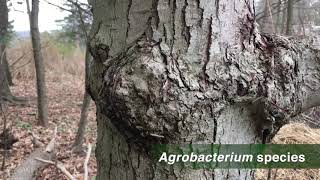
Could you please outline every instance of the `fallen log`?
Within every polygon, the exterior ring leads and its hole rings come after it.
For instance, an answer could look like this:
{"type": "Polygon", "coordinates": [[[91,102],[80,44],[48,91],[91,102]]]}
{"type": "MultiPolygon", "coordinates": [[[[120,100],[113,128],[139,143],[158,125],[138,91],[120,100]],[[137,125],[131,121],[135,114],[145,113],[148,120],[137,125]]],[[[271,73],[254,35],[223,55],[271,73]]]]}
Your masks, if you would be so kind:
{"type": "Polygon", "coordinates": [[[41,162],[50,164],[54,165],[63,173],[67,176],[69,180],[76,180],[74,176],[73,178],[73,176],[65,167],[61,162],[54,162],[52,161],[39,158],[36,158],[36,160],[41,162]]]}
{"type": "Polygon", "coordinates": [[[34,173],[38,171],[37,170],[45,166],[47,163],[42,162],[36,159],[42,158],[41,159],[51,160],[53,158],[54,154],[54,145],[57,132],[57,128],[55,128],[54,134],[52,139],[49,144],[45,147],[40,147],[35,149],[21,165],[17,167],[12,175],[9,179],[10,180],[31,180],[35,179],[34,173]]]}

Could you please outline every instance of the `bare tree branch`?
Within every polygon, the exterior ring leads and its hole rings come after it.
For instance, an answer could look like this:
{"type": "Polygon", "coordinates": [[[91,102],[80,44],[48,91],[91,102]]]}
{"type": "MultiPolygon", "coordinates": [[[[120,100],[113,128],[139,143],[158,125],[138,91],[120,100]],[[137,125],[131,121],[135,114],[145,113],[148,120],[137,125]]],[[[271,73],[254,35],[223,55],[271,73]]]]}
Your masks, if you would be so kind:
{"type": "Polygon", "coordinates": [[[73,13],[75,12],[70,9],[65,8],[56,4],[50,2],[46,0],[42,0],[45,2],[50,5],[54,6],[60,9],[60,10],[67,11],[71,13],[73,13]]]}
{"type": "Polygon", "coordinates": [[[37,160],[41,162],[50,164],[54,165],[63,173],[68,177],[68,179],[72,180],[76,180],[75,176],[74,178],[73,176],[65,167],[61,162],[55,162],[48,160],[47,160],[40,158],[35,158],[35,160],[37,160]]]}
{"type": "Polygon", "coordinates": [[[56,125],[54,132],[53,137],[47,146],[45,150],[47,153],[51,153],[54,149],[55,141],[57,134],[57,127],[56,125]]]}
{"type": "Polygon", "coordinates": [[[84,180],[88,180],[88,163],[90,158],[92,147],[90,143],[89,142],[88,147],[87,153],[84,163],[84,180]]]}

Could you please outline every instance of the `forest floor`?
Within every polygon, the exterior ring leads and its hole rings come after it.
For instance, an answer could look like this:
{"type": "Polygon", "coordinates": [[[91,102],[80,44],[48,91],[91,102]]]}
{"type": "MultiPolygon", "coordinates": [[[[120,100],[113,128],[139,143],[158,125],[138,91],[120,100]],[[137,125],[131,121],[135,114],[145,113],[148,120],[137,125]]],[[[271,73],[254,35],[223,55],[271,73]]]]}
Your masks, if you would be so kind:
{"type": "MultiPolygon", "coordinates": [[[[47,75],[47,92],[49,107],[49,125],[46,129],[37,125],[37,115],[36,92],[34,80],[15,81],[15,86],[11,87],[12,93],[16,96],[29,98],[29,102],[26,106],[10,105],[4,107],[4,113],[15,137],[19,140],[14,144],[7,157],[6,155],[5,171],[0,171],[0,179],[4,179],[12,174],[14,169],[25,160],[34,149],[32,141],[32,133],[36,135],[42,143],[47,144],[52,138],[55,127],[58,129],[55,149],[56,159],[63,163],[66,168],[72,175],[78,179],[82,179],[84,170],[83,165],[86,153],[76,154],[72,152],[72,148],[79,120],[84,88],[84,81],[77,76],[67,75],[58,78],[54,76],[47,75]]],[[[93,145],[93,149],[88,167],[89,171],[89,176],[93,177],[96,173],[96,163],[94,154],[94,150],[96,138],[95,107],[93,102],[91,102],[88,118],[88,123],[85,138],[85,145],[89,143],[93,145]]],[[[48,165],[40,172],[38,172],[38,179],[65,179],[67,178],[52,165],[48,165]]]]}

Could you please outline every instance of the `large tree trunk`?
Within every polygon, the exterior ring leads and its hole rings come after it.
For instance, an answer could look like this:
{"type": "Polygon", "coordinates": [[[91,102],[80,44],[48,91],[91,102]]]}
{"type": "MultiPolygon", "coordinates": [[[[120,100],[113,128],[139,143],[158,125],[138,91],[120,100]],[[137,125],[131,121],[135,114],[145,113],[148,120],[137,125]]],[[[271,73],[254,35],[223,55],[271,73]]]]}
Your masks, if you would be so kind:
{"type": "Polygon", "coordinates": [[[5,54],[6,48],[6,40],[8,25],[8,12],[7,1],[5,0],[0,0],[0,105],[2,100],[5,100],[12,97],[7,78],[6,67],[6,62],[5,57],[6,59],[6,52],[5,54]]]}
{"type": "Polygon", "coordinates": [[[300,44],[290,39],[259,33],[255,26],[252,4],[243,0],[210,1],[206,0],[120,0],[96,0],[92,2],[94,19],[91,35],[90,50],[95,60],[90,68],[89,91],[97,106],[98,135],[96,153],[98,168],[97,179],[240,179],[253,179],[253,170],[189,170],[162,166],[150,158],[150,145],[156,143],[190,144],[209,143],[221,144],[234,143],[245,144],[267,142],[288,119],[306,109],[319,104],[320,77],[319,72],[319,52],[302,43],[300,44]]]}
{"type": "Polygon", "coordinates": [[[46,92],[45,77],[45,69],[43,61],[43,57],[41,51],[41,45],[39,28],[38,24],[39,4],[39,0],[32,0],[32,10],[30,9],[28,0],[26,0],[27,6],[27,10],[29,15],[30,25],[30,29],[32,42],[34,59],[35,63],[36,75],[37,93],[38,115],[38,121],[40,125],[47,126],[48,122],[48,109],[46,92]]]}

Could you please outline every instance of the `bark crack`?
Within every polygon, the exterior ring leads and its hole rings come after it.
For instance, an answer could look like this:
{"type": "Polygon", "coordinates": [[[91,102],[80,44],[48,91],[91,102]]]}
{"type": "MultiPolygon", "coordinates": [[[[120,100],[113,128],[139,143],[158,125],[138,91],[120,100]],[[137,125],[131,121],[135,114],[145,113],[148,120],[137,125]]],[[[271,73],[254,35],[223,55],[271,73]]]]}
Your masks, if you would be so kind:
{"type": "Polygon", "coordinates": [[[176,0],[173,0],[172,3],[172,16],[171,14],[172,18],[172,34],[173,32],[172,36],[171,45],[170,43],[171,49],[171,55],[173,52],[173,50],[175,42],[175,32],[176,34],[175,29],[175,24],[176,26],[175,22],[176,10],[177,9],[176,4],[176,0]]]}
{"type": "Polygon", "coordinates": [[[152,13],[153,11],[152,15],[154,19],[155,23],[155,28],[158,29],[159,27],[160,20],[159,18],[159,14],[157,9],[159,0],[153,0],[152,5],[152,13]]]}
{"type": "Polygon", "coordinates": [[[209,77],[206,72],[207,66],[210,60],[211,56],[210,49],[211,49],[212,41],[212,22],[213,20],[212,16],[211,16],[208,22],[208,31],[207,40],[207,44],[205,52],[205,59],[203,69],[203,74],[205,82],[209,83],[209,77]]]}
{"type": "Polygon", "coordinates": [[[186,81],[185,77],[184,77],[182,72],[179,66],[178,60],[176,59],[174,59],[176,67],[179,73],[180,78],[184,86],[189,90],[191,90],[187,82],[186,81]]]}
{"type": "Polygon", "coordinates": [[[186,19],[186,9],[188,5],[188,4],[187,0],[184,1],[184,6],[182,8],[181,18],[182,26],[182,31],[181,33],[183,34],[181,34],[184,38],[187,44],[186,50],[190,45],[191,34],[190,31],[190,27],[187,26],[186,19]]]}
{"type": "Polygon", "coordinates": [[[220,7],[220,3],[219,5],[220,1],[221,0],[215,0],[216,12],[216,17],[219,22],[220,22],[219,13],[220,7]]]}
{"type": "MultiPolygon", "coordinates": [[[[112,161],[112,153],[110,153],[109,156],[109,162],[108,175],[109,179],[112,179],[111,173],[112,171],[111,172],[113,164],[112,161]]],[[[111,139],[111,145],[113,146],[114,141],[114,137],[112,134],[111,139]]]]}
{"type": "Polygon", "coordinates": [[[128,38],[128,35],[131,27],[130,20],[130,10],[132,5],[132,1],[134,0],[128,0],[127,17],[126,15],[127,21],[127,27],[126,34],[126,38],[128,38]]]}
{"type": "Polygon", "coordinates": [[[200,0],[196,0],[197,6],[198,11],[199,9],[199,17],[200,17],[198,21],[198,26],[201,27],[202,27],[203,21],[203,19],[204,9],[200,7],[200,0]]]}

